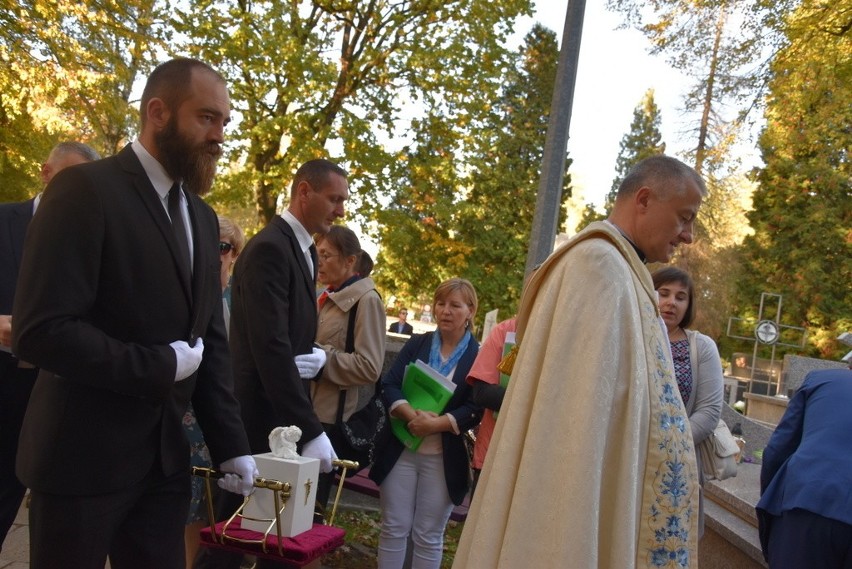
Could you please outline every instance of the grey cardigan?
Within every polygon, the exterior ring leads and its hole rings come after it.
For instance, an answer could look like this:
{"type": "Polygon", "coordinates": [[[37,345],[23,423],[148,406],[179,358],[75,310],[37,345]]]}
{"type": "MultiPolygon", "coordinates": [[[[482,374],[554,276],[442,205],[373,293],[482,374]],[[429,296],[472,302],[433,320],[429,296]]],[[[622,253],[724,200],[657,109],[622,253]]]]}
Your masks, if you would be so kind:
{"type": "Polygon", "coordinates": [[[716,345],[710,337],[693,330],[685,330],[689,343],[689,352],[693,384],[693,390],[685,407],[690,423],[694,444],[697,445],[708,437],[713,431],[717,425],[720,417],[723,400],[723,376],[720,358],[716,345]]]}

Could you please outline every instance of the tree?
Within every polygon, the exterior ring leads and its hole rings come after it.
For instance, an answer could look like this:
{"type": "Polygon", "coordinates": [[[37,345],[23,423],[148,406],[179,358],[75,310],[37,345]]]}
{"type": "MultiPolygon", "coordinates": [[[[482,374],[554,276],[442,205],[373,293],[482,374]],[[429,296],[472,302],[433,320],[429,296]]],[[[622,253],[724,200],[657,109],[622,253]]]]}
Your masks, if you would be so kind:
{"type": "Polygon", "coordinates": [[[659,108],[655,102],[653,89],[648,89],[639,105],[635,108],[630,130],[621,140],[619,154],[616,160],[616,175],[610,191],[606,196],[603,214],[597,212],[591,204],[586,205],[583,217],[577,227],[578,232],[591,222],[606,219],[612,210],[620,183],[635,164],[648,157],[664,153],[666,148],[660,129],[662,120],[659,108]]]}
{"type": "Polygon", "coordinates": [[[789,18],[786,30],[787,46],[774,58],[766,116],[766,126],[760,138],[760,147],[765,165],[757,174],[758,188],[754,195],[754,209],[748,216],[755,233],[745,241],[743,273],[740,277],[737,298],[741,313],[747,314],[761,291],[783,294],[782,323],[808,328],[808,353],[838,360],[846,350],[835,339],[840,333],[852,328],[852,297],[849,286],[852,281],[852,181],[849,152],[852,144],[852,45],[852,0],[839,0],[833,3],[805,0],[789,18]]]}
{"type": "Polygon", "coordinates": [[[693,78],[693,86],[683,99],[686,115],[695,117],[693,124],[694,142],[685,157],[705,179],[709,193],[703,204],[695,228],[694,245],[680,250],[674,262],[692,274],[700,300],[696,326],[712,336],[720,335],[730,312],[732,287],[729,276],[737,270],[734,264],[738,258],[732,250],[741,234],[734,224],[720,221],[737,218],[743,221],[742,192],[747,192],[749,186],[743,183],[738,161],[731,154],[732,143],[741,136],[743,126],[754,117],[751,111],[759,105],[763,85],[768,75],[766,59],[771,47],[778,39],[776,19],[789,3],[785,1],[771,3],[760,0],[733,2],[729,0],[653,0],[646,2],[631,0],[608,0],[608,6],[623,12],[628,23],[640,29],[652,43],[651,53],[665,54],[673,66],[693,78]],[[725,233],[733,228],[734,234],[725,233]]]}
{"type": "MultiPolygon", "coordinates": [[[[551,104],[555,83],[559,50],[555,33],[540,25],[535,25],[526,36],[517,56],[517,64],[509,68],[504,88],[482,133],[477,136],[475,155],[471,157],[466,196],[460,208],[459,240],[470,248],[461,274],[476,286],[482,311],[477,319],[481,322],[485,312],[497,308],[502,318],[514,315],[522,290],[525,264],[530,242],[551,104]]],[[[563,199],[556,225],[561,228],[566,218],[565,202],[571,195],[570,161],[566,156],[562,195],[563,199]]]]}
{"type": "Polygon", "coordinates": [[[135,81],[147,73],[156,59],[156,50],[163,45],[167,37],[164,15],[167,9],[166,2],[145,0],[35,0],[27,2],[12,2],[0,12],[0,59],[4,64],[0,74],[0,119],[19,130],[20,138],[3,137],[9,162],[28,172],[19,183],[27,187],[15,191],[31,192],[37,168],[32,168],[44,160],[51,146],[63,139],[77,139],[88,143],[106,155],[116,152],[135,129],[139,116],[131,106],[131,93],[135,81]]]}
{"type": "Polygon", "coordinates": [[[354,186],[352,208],[366,219],[375,216],[379,196],[390,193],[397,180],[387,174],[397,172],[399,155],[385,140],[407,136],[406,129],[399,129],[401,110],[415,103],[432,114],[425,124],[434,124],[435,117],[461,125],[490,100],[497,87],[505,40],[516,16],[530,12],[530,0],[385,0],[330,2],[317,0],[296,2],[204,0],[177,12],[177,29],[187,36],[185,49],[212,63],[228,77],[233,104],[241,117],[240,132],[233,146],[238,179],[224,180],[223,186],[239,184],[238,192],[251,188],[259,222],[264,223],[276,213],[278,197],[297,166],[306,159],[327,155],[346,164],[354,186]]]}
{"type": "MultiPolygon", "coordinates": [[[[442,280],[451,276],[467,277],[477,288],[481,310],[478,320],[482,319],[485,311],[497,307],[506,317],[514,312],[521,290],[526,254],[530,237],[558,56],[555,33],[536,25],[527,35],[519,52],[507,63],[503,89],[480,121],[471,123],[462,134],[439,127],[441,119],[430,125],[419,123],[417,147],[406,155],[411,181],[398,187],[387,211],[382,215],[382,247],[377,265],[377,283],[398,296],[417,298],[419,293],[430,292],[442,280]],[[463,162],[457,156],[467,156],[463,162]]],[[[566,176],[564,195],[570,197],[570,176],[566,176]]],[[[560,224],[566,217],[562,208],[560,224]]]]}
{"type": "Polygon", "coordinates": [[[429,115],[425,120],[415,120],[412,126],[416,137],[413,145],[402,152],[406,175],[387,207],[378,213],[377,219],[381,246],[373,275],[378,286],[408,304],[419,304],[418,299],[431,297],[431,293],[444,279],[461,274],[465,257],[471,249],[455,237],[458,221],[460,176],[454,157],[459,151],[458,133],[454,132],[441,117],[429,115]]]}

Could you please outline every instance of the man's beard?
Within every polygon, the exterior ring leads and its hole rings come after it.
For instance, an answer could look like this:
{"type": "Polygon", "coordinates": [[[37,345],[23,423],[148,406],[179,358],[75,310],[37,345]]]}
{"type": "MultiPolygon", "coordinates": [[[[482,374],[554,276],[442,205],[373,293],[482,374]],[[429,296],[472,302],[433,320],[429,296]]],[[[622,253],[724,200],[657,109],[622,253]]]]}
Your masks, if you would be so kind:
{"type": "Polygon", "coordinates": [[[221,146],[214,142],[206,142],[194,145],[180,132],[177,123],[176,117],[172,116],[163,130],[155,134],[155,141],[159,150],[160,160],[167,173],[175,180],[181,180],[184,189],[198,195],[205,195],[211,188],[216,171],[216,163],[222,152],[221,146]]]}

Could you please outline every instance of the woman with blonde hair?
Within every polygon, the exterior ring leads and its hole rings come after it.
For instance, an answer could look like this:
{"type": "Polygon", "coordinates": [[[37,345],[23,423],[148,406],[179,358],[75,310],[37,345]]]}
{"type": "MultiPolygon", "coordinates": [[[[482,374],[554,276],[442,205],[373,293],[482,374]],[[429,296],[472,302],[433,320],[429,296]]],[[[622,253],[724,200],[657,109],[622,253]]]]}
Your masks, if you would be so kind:
{"type": "Polygon", "coordinates": [[[481,409],[471,400],[471,388],[465,380],[480,347],[472,335],[472,324],[477,308],[476,292],[471,283],[463,279],[453,278],[442,283],[435,291],[432,311],[438,328],[433,332],[413,335],[404,345],[392,367],[382,380],[384,401],[392,417],[402,420],[412,435],[424,438],[417,451],[409,450],[395,437],[378,453],[370,472],[370,478],[380,486],[381,528],[379,540],[378,565],[379,569],[400,569],[405,561],[408,536],[413,540],[413,568],[439,568],[441,563],[444,531],[453,507],[461,503],[469,487],[469,462],[463,434],[481,421],[481,409]],[[420,359],[456,384],[455,391],[441,414],[415,409],[406,399],[401,388],[406,365],[420,359]]]}

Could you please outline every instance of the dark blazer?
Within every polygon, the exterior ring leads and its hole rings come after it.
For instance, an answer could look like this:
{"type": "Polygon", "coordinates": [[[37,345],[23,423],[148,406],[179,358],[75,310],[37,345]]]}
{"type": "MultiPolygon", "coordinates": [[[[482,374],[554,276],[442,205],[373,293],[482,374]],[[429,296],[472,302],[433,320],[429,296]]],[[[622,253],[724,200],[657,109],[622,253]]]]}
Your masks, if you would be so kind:
{"type": "MultiPolygon", "coordinates": [[[[468,490],[469,484],[469,460],[463,438],[465,432],[478,424],[482,415],[482,408],[473,403],[471,386],[465,380],[478,353],[479,345],[472,337],[469,345],[459,361],[452,379],[457,386],[445,409],[445,413],[451,414],[455,419],[461,434],[457,435],[451,432],[442,432],[442,440],[445,478],[449,494],[454,504],[461,504],[468,490]]],[[[406,365],[419,359],[428,363],[433,332],[413,336],[405,344],[388,372],[382,379],[383,399],[388,409],[393,402],[404,399],[401,389],[406,365]]],[[[380,485],[400,457],[404,447],[395,436],[391,436],[386,447],[378,451],[370,470],[370,478],[380,485]]]]}
{"type": "Polygon", "coordinates": [[[311,404],[307,382],[301,379],[294,361],[296,355],[311,353],[317,330],[317,317],[315,281],[292,229],[283,218],[277,216],[249,241],[235,264],[232,285],[230,340],[233,355],[236,393],[253,453],[269,452],[268,434],[277,426],[297,425],[302,431],[301,443],[312,440],[324,432],[311,404]]]}
{"type": "Polygon", "coordinates": [[[232,387],[219,280],[218,221],[213,211],[198,197],[187,193],[194,243],[193,283],[185,283],[177,267],[177,245],[166,211],[130,145],[116,156],[63,170],[49,184],[27,235],[18,291],[14,307],[13,348],[22,359],[42,367],[28,407],[21,436],[17,464],[18,477],[31,488],[50,494],[101,494],[129,486],[141,480],[157,462],[166,476],[189,469],[189,449],[181,422],[190,397],[215,463],[249,452],[232,387]],[[194,375],[175,384],[176,357],[169,343],[181,339],[191,342],[203,336],[205,347],[202,365],[194,375]]]}
{"type": "Polygon", "coordinates": [[[0,274],[0,314],[11,314],[25,237],[27,228],[32,216],[34,200],[31,199],[23,202],[0,204],[0,266],[2,270],[0,274]]]}
{"type": "Polygon", "coordinates": [[[799,389],[790,401],[786,411],[764,450],[761,472],[761,497],[757,505],[762,545],[766,554],[771,518],[793,509],[798,508],[848,524],[852,524],[852,417],[849,411],[852,404],[852,370],[833,369],[809,372],[799,389]]]}
{"type": "Polygon", "coordinates": [[[403,327],[402,332],[398,331],[398,327],[399,321],[390,325],[388,329],[389,332],[410,335],[413,333],[413,327],[408,322],[403,323],[403,327]]]}

